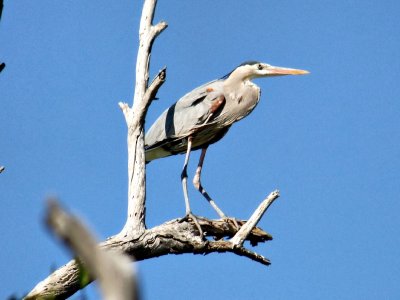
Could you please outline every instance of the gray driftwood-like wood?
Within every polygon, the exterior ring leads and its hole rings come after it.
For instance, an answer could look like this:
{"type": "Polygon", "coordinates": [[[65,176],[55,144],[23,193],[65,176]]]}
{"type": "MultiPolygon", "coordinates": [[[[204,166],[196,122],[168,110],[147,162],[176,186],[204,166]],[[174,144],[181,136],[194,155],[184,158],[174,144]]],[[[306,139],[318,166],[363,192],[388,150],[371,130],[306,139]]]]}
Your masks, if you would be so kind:
{"type": "MultiPolygon", "coordinates": [[[[264,257],[243,247],[238,247],[223,238],[234,236],[237,231],[233,223],[227,223],[222,220],[210,220],[203,218],[199,218],[199,222],[208,238],[215,237],[210,240],[203,241],[198,234],[198,230],[194,224],[190,222],[181,222],[177,219],[169,221],[159,226],[147,230],[139,239],[129,240],[117,235],[109,238],[100,244],[102,248],[121,251],[133,257],[138,261],[170,254],[182,254],[186,253],[203,254],[229,252],[249,258],[265,265],[269,265],[270,261],[264,257]]],[[[80,282],[79,277],[79,265],[74,259],[67,264],[57,270],[47,278],[36,286],[26,297],[26,299],[40,299],[44,298],[59,299],[64,299],[72,295],[80,289],[90,283],[92,280],[80,282]]],[[[254,228],[246,239],[250,241],[254,246],[258,244],[272,239],[271,235],[258,228],[254,228]]],[[[238,220],[240,226],[246,222],[238,220]]]]}
{"type": "MultiPolygon", "coordinates": [[[[175,219],[150,229],[146,229],[145,220],[145,204],[146,198],[145,179],[144,122],[147,110],[166,78],[166,69],[162,69],[149,85],[149,66],[151,49],[155,39],[168,25],[164,22],[152,25],[157,0],[145,0],[140,23],[139,36],[139,46],[136,67],[136,81],[134,98],[132,108],[126,103],[119,102],[119,105],[124,115],[128,130],[127,138],[128,156],[128,210],[126,223],[121,232],[99,244],[101,248],[120,251],[137,260],[149,259],[169,254],[182,254],[186,253],[203,254],[229,252],[246,257],[265,265],[270,265],[270,260],[244,247],[243,243],[247,240],[254,246],[272,239],[270,235],[256,226],[261,217],[272,202],[280,196],[278,191],[272,192],[260,205],[248,221],[236,221],[242,229],[238,231],[233,222],[224,220],[209,220],[199,216],[198,220],[207,238],[200,237],[198,229],[192,222],[175,219]]],[[[79,277],[79,265],[73,260],[68,263],[37,284],[24,299],[64,299],[70,296],[91,282],[92,278],[82,282],[79,277]]]]}

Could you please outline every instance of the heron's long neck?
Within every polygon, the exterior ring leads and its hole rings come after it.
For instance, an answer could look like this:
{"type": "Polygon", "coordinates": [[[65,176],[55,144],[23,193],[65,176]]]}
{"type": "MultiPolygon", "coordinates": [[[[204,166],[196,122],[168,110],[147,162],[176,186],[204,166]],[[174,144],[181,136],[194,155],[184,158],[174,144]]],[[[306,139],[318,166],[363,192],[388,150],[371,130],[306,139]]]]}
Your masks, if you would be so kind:
{"type": "Polygon", "coordinates": [[[233,98],[238,98],[244,95],[242,95],[246,90],[246,86],[252,85],[250,78],[243,78],[243,74],[237,74],[233,73],[225,80],[224,85],[224,92],[229,95],[233,98]]]}
{"type": "Polygon", "coordinates": [[[234,71],[233,71],[225,81],[225,85],[230,86],[237,86],[241,83],[245,83],[243,82],[248,81],[251,79],[249,75],[248,77],[242,70],[238,69],[234,71]]]}

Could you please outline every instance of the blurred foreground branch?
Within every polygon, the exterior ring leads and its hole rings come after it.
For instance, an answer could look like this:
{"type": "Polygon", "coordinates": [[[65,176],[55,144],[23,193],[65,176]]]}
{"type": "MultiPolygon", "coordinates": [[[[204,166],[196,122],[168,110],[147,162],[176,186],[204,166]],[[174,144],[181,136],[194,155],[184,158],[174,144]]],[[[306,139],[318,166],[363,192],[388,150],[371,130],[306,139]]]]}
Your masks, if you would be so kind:
{"type": "Polygon", "coordinates": [[[48,209],[46,215],[46,222],[48,226],[64,243],[70,250],[78,256],[81,263],[79,267],[81,273],[83,268],[87,270],[91,277],[98,280],[100,288],[105,299],[122,300],[127,300],[138,299],[137,292],[136,282],[132,267],[131,261],[127,256],[120,252],[102,249],[98,246],[96,241],[80,220],[64,211],[55,199],[48,202],[48,209]]]}

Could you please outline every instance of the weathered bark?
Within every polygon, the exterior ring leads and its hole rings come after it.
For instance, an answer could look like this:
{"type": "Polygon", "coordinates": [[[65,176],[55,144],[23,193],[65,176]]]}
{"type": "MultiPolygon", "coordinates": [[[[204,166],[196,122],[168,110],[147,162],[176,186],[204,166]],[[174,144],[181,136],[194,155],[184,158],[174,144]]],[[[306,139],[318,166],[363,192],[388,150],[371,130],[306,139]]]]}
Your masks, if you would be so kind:
{"type": "Polygon", "coordinates": [[[145,173],[144,134],[144,122],[147,111],[158,90],[165,81],[165,69],[161,71],[148,88],[150,56],[152,46],[155,39],[167,26],[166,22],[161,22],[156,25],[152,25],[156,3],[156,0],[145,0],[143,8],[139,32],[139,46],[136,67],[136,81],[133,105],[131,109],[126,103],[118,103],[124,114],[128,129],[127,145],[128,149],[128,214],[126,223],[121,233],[125,238],[136,238],[145,232],[145,204],[146,196],[145,173]]]}
{"type": "MultiPolygon", "coordinates": [[[[138,261],[170,254],[182,254],[186,253],[203,254],[228,252],[247,257],[255,261],[269,266],[270,261],[266,258],[245,248],[236,246],[223,238],[235,236],[236,230],[235,225],[222,220],[211,220],[200,218],[198,220],[204,230],[207,237],[213,237],[213,239],[207,240],[202,240],[198,234],[197,228],[193,223],[187,222],[179,222],[179,220],[171,220],[161,225],[148,230],[137,239],[129,240],[118,235],[109,238],[99,245],[104,249],[121,251],[129,255],[138,261]]],[[[78,263],[73,259],[41,282],[27,295],[25,299],[64,299],[70,296],[91,282],[93,280],[84,281],[80,281],[79,271],[80,269],[78,263]]],[[[258,228],[253,228],[247,238],[253,246],[272,239],[271,235],[258,228]]],[[[240,226],[247,222],[237,220],[240,226]]]]}

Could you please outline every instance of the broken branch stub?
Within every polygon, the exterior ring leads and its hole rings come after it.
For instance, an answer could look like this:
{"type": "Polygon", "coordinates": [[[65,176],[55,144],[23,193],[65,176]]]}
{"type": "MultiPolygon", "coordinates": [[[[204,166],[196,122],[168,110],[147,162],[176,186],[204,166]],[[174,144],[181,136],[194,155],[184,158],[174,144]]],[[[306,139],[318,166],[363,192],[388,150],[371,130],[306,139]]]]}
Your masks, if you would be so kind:
{"type": "Polygon", "coordinates": [[[279,196],[279,192],[280,191],[276,190],[269,194],[269,195],[258,207],[254,212],[248,221],[240,229],[230,241],[231,242],[236,246],[237,246],[241,247],[249,234],[252,230],[258,223],[261,218],[268,208],[279,196]]]}

